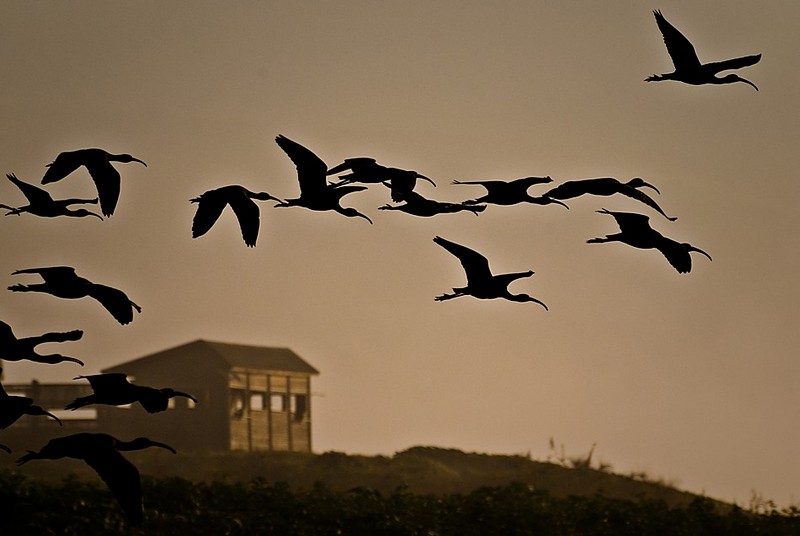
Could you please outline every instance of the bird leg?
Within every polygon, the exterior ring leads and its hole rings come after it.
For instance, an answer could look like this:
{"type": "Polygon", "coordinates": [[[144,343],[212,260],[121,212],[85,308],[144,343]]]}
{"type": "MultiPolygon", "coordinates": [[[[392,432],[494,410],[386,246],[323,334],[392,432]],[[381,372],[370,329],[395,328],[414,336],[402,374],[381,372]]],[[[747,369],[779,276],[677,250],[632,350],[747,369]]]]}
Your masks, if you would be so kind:
{"type": "Polygon", "coordinates": [[[605,236],[607,237],[602,237],[594,238],[587,240],[587,243],[603,243],[610,242],[614,240],[609,236],[605,236]]]}
{"type": "Polygon", "coordinates": [[[10,210],[4,215],[20,215],[22,211],[21,210],[20,208],[17,208],[1,204],[0,203],[0,208],[10,210]]]}
{"type": "Polygon", "coordinates": [[[33,288],[37,285],[32,285],[14,284],[16,285],[8,286],[8,290],[15,292],[35,292],[39,289],[33,288]]]}
{"type": "Polygon", "coordinates": [[[444,294],[434,297],[435,301],[443,301],[463,296],[467,293],[462,290],[458,290],[460,289],[453,288],[454,294],[444,294]]]}

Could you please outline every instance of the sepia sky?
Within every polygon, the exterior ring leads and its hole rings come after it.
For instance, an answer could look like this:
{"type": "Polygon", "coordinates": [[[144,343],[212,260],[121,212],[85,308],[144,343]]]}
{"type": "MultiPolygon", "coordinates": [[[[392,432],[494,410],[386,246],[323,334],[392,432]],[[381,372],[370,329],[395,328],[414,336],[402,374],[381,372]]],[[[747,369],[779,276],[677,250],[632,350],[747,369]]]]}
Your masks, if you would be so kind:
{"type": "MultiPolygon", "coordinates": [[[[800,68],[800,2],[662,2],[422,1],[54,2],[7,1],[0,5],[0,155],[1,171],[38,184],[48,163],[61,151],[92,147],[133,154],[149,165],[119,164],[123,188],[115,215],[105,220],[4,216],[0,219],[1,285],[38,282],[35,276],[10,276],[18,268],[73,265],[80,276],[123,289],[144,311],[123,327],[95,302],[2,291],[0,316],[20,337],[83,328],[83,340],[40,348],[82,358],[87,366],[6,362],[5,382],[64,381],[199,338],[237,343],[290,347],[322,372],[313,382],[314,450],[387,455],[418,444],[547,458],[551,436],[571,456],[585,455],[596,442],[595,456],[621,472],[640,471],[675,482],[681,488],[746,505],[754,491],[781,504],[800,502],[800,417],[799,212],[800,68]],[[261,231],[256,249],[246,248],[229,210],[205,237],[191,239],[192,197],[223,184],[238,184],[286,199],[299,193],[294,166],[273,140],[280,133],[308,147],[332,167],[348,157],[372,156],[385,165],[417,170],[438,184],[419,183],[418,192],[438,200],[459,201],[483,195],[480,186],[452,185],[452,181],[551,175],[554,183],[590,177],[644,178],[661,189],[654,197],[675,222],[626,197],[580,197],[560,206],[489,206],[480,216],[464,213],[422,218],[376,208],[390,201],[387,189],[379,186],[343,198],[375,222],[261,203],[261,231]],[[689,86],[673,82],[645,83],[644,77],[673,70],[652,13],[655,8],[690,39],[705,62],[762,52],[762,62],[738,72],[758,85],[689,86]],[[512,283],[511,291],[529,293],[550,306],[461,298],[438,304],[433,297],[465,282],[459,261],[431,240],[438,235],[486,254],[495,272],[535,271],[535,276],[512,283]],[[694,253],[692,273],[679,275],[658,252],[585,240],[618,231],[613,218],[594,212],[600,208],[647,213],[655,229],[708,251],[714,262],[694,253]]],[[[84,169],[47,188],[56,197],[93,197],[96,190],[84,169]]],[[[0,204],[23,205],[22,194],[0,175],[0,204]]]]}

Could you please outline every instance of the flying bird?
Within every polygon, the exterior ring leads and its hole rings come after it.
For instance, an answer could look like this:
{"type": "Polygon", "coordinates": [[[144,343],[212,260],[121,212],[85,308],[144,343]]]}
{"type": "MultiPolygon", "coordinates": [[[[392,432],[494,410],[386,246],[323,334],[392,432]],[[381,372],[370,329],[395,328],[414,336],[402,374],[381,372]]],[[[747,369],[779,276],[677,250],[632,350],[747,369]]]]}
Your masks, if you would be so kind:
{"type": "Polygon", "coordinates": [[[83,330],[74,330],[66,332],[52,332],[37,336],[21,338],[17,338],[14,334],[11,326],[0,320],[0,360],[11,361],[27,360],[39,363],[50,364],[55,364],[67,361],[77,363],[81,366],[85,365],[81,360],[59,354],[40,354],[35,351],[36,347],[42,344],[59,342],[76,341],[81,339],[83,335],[83,330]]]}
{"type": "Polygon", "coordinates": [[[70,410],[75,410],[91,404],[103,404],[117,406],[139,402],[148,413],[154,413],[166,411],[169,399],[177,396],[189,398],[196,403],[197,399],[189,394],[169,388],[157,388],[135,385],[128,382],[126,374],[122,373],[107,373],[96,375],[78,376],[74,379],[88,379],[94,394],[78,398],[64,408],[70,410]]]}
{"type": "Polygon", "coordinates": [[[722,71],[737,69],[753,65],[759,62],[761,58],[761,54],[750,55],[722,61],[702,64],[697,55],[693,45],[686,37],[664,18],[660,11],[656,10],[654,15],[668,52],[674,65],[675,71],[659,75],[651,75],[644,80],[651,81],[673,80],[693,85],[714,84],[726,84],[741,82],[748,84],[758,91],[758,87],[754,83],[735,74],[730,74],[720,77],[715,76],[722,71]]]}
{"type": "Polygon", "coordinates": [[[377,163],[375,159],[367,157],[356,157],[347,159],[342,163],[327,171],[327,175],[334,175],[347,170],[351,173],[339,177],[340,181],[336,185],[342,185],[354,182],[369,184],[384,184],[391,189],[392,200],[397,202],[402,201],[405,193],[414,189],[419,178],[436,186],[435,182],[429,178],[415,171],[391,167],[387,167],[377,163]]]}
{"type": "Polygon", "coordinates": [[[653,199],[639,189],[645,187],[653,189],[660,195],[660,191],[653,185],[638,177],[632,179],[624,183],[615,178],[610,177],[596,178],[567,181],[546,192],[544,196],[562,200],[569,199],[584,195],[609,196],[616,194],[621,194],[641,202],[652,208],[671,221],[675,221],[677,217],[669,217],[653,199]]]}
{"type": "Polygon", "coordinates": [[[141,307],[131,301],[123,291],[104,285],[95,283],[77,275],[74,268],[66,266],[58,266],[17,270],[11,275],[24,274],[39,274],[45,282],[31,285],[13,285],[7,288],[15,292],[40,292],[47,293],[60,298],[71,299],[90,297],[96,300],[107,309],[120,324],[125,325],[133,321],[133,311],[141,313],[141,307]]]}
{"type": "Polygon", "coordinates": [[[22,465],[32,460],[43,459],[59,459],[67,457],[82,460],[95,470],[115,497],[128,519],[137,524],[143,521],[143,503],[140,474],[137,468],[122,455],[121,451],[139,450],[150,447],[160,447],[175,453],[175,449],[165,444],[141,437],[125,442],[105,433],[77,433],[70,435],[52,439],[37,452],[29,451],[17,460],[17,465],[22,465]]]}
{"type": "Polygon", "coordinates": [[[526,294],[511,294],[507,288],[510,283],[518,279],[532,276],[535,272],[531,271],[495,275],[491,273],[487,258],[469,248],[436,236],[434,242],[444,248],[459,259],[465,271],[467,279],[467,286],[453,288],[453,294],[443,294],[435,298],[436,301],[442,301],[468,295],[482,299],[502,298],[508,300],[518,302],[536,302],[548,310],[547,306],[542,302],[526,294]]]}
{"type": "Polygon", "coordinates": [[[355,192],[365,190],[367,186],[349,185],[329,185],[326,178],[327,164],[311,151],[298,143],[281,135],[277,135],[276,142],[279,146],[289,157],[295,165],[297,170],[297,176],[301,192],[300,197],[283,201],[274,206],[283,207],[298,206],[317,211],[327,211],[331,210],[348,217],[361,217],[372,223],[371,219],[354,208],[341,206],[340,201],[343,196],[355,192]]]}
{"type": "Polygon", "coordinates": [[[619,233],[611,234],[601,238],[588,239],[586,243],[601,243],[618,241],[640,249],[658,249],[674,268],[680,273],[689,273],[692,267],[690,253],[694,251],[702,254],[711,260],[710,254],[688,243],[680,243],[664,236],[650,226],[648,216],[636,213],[610,211],[606,209],[596,211],[599,213],[608,214],[614,217],[620,229],[619,233]]]}
{"type": "Polygon", "coordinates": [[[60,153],[53,162],[47,165],[48,169],[41,180],[43,185],[61,180],[81,166],[86,168],[95,184],[98,194],[102,213],[107,217],[113,215],[120,193],[120,175],[111,162],[119,162],[123,163],[136,162],[140,163],[147,167],[145,162],[128,154],[114,154],[98,148],[90,148],[60,153]]]}
{"type": "Polygon", "coordinates": [[[567,205],[560,201],[546,196],[534,197],[527,192],[530,187],[537,184],[544,184],[552,182],[552,177],[526,177],[515,179],[510,181],[496,180],[462,181],[454,180],[453,184],[479,185],[484,187],[487,192],[484,196],[471,200],[465,201],[465,204],[472,204],[485,203],[508,206],[523,203],[529,203],[543,205],[554,203],[564,206],[568,209],[567,205]]]}
{"type": "Polygon", "coordinates": [[[0,207],[10,211],[5,215],[18,215],[24,212],[41,217],[56,217],[61,216],[78,217],[93,216],[103,220],[102,216],[83,208],[71,209],[69,205],[78,204],[97,204],[98,198],[87,199],[69,198],[55,201],[47,191],[36,186],[22,181],[13,174],[6,174],[7,178],[19,188],[28,201],[28,206],[12,207],[0,203],[0,207]]]}
{"type": "MultiPolygon", "coordinates": [[[[45,416],[49,416],[61,425],[60,419],[40,406],[33,404],[33,399],[24,396],[10,395],[6,392],[1,383],[0,385],[0,429],[5,429],[19,419],[22,415],[45,416]]],[[[0,368],[1,373],[3,368],[0,368]]]]}
{"type": "Polygon", "coordinates": [[[229,185],[204,192],[199,196],[191,199],[190,202],[198,205],[192,224],[192,237],[197,238],[207,233],[219,218],[225,207],[229,205],[237,218],[245,244],[249,247],[255,247],[260,225],[260,211],[258,206],[253,200],[268,201],[266,200],[282,201],[265,192],[253,192],[240,185],[229,185]]]}
{"type": "Polygon", "coordinates": [[[398,210],[415,216],[424,217],[430,217],[441,214],[468,211],[476,215],[486,209],[486,205],[472,205],[457,203],[441,202],[426,198],[415,192],[409,191],[404,194],[404,204],[400,205],[393,205],[387,204],[379,207],[379,210],[398,210]]]}

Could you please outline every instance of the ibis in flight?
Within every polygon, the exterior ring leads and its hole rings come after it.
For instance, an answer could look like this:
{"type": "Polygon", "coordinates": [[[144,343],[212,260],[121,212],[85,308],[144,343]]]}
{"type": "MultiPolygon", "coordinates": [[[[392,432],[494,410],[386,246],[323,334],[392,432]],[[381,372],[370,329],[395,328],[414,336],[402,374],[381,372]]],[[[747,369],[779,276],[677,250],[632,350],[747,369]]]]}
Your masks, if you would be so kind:
{"type": "Polygon", "coordinates": [[[335,185],[342,185],[354,182],[369,184],[377,184],[382,183],[391,189],[392,200],[397,202],[402,201],[405,193],[414,189],[419,178],[437,186],[433,180],[415,171],[391,167],[387,167],[377,163],[375,159],[367,157],[346,158],[343,163],[336,166],[327,171],[327,175],[333,175],[347,171],[351,172],[339,177],[340,181],[335,185]]]}
{"type": "Polygon", "coordinates": [[[487,258],[473,250],[464,246],[436,236],[433,241],[458,258],[462,265],[466,274],[467,282],[466,286],[453,288],[453,294],[443,294],[435,297],[435,301],[442,301],[468,295],[481,299],[491,299],[500,298],[517,302],[533,302],[539,304],[548,310],[547,306],[542,302],[526,294],[511,294],[508,289],[509,284],[515,280],[532,276],[534,272],[529,270],[525,272],[500,274],[496,275],[492,274],[487,258]]]}
{"type": "Polygon", "coordinates": [[[98,198],[86,199],[72,198],[56,200],[45,190],[34,185],[22,181],[13,174],[6,174],[7,178],[18,187],[28,201],[28,206],[12,207],[0,203],[0,207],[10,211],[5,215],[18,215],[24,212],[41,217],[56,217],[60,216],[79,217],[93,216],[103,220],[102,216],[83,208],[71,209],[69,205],[78,204],[97,204],[98,198]]]}
{"type": "Polygon", "coordinates": [[[675,221],[677,217],[669,217],[653,199],[638,188],[646,187],[653,189],[656,193],[661,194],[656,187],[640,178],[636,177],[624,183],[613,177],[596,178],[567,181],[546,192],[544,196],[562,200],[569,199],[584,195],[609,196],[616,194],[621,194],[641,202],[649,206],[671,221],[675,221]]]}
{"type": "MultiPolygon", "coordinates": [[[[43,416],[49,416],[61,425],[60,419],[40,406],[33,404],[33,399],[24,396],[10,395],[6,392],[1,383],[0,386],[0,429],[5,429],[24,415],[43,416]]],[[[3,368],[0,368],[1,373],[3,368]]]]}
{"type": "Polygon", "coordinates": [[[127,379],[127,375],[123,373],[107,373],[95,375],[79,376],[74,379],[88,379],[94,394],[78,398],[64,408],[70,410],[75,410],[91,404],[102,404],[118,406],[139,402],[148,413],[154,413],[166,411],[169,399],[176,397],[184,397],[190,399],[196,403],[197,399],[189,394],[169,388],[156,388],[131,384],[127,379]]]}
{"type": "Polygon", "coordinates": [[[523,203],[529,203],[543,205],[554,203],[564,206],[568,209],[569,207],[561,201],[547,196],[535,197],[527,193],[530,187],[537,184],[544,184],[552,182],[552,177],[524,177],[509,181],[499,180],[489,180],[467,181],[454,180],[453,184],[479,185],[485,188],[487,192],[485,196],[464,202],[468,204],[484,203],[508,206],[523,203]]]}
{"type": "Polygon", "coordinates": [[[118,162],[122,163],[137,162],[147,166],[145,162],[128,154],[114,154],[98,148],[89,148],[59,153],[53,162],[47,165],[48,169],[41,180],[42,184],[52,183],[61,180],[83,165],[87,169],[97,189],[101,211],[107,217],[113,214],[117,204],[120,192],[120,175],[111,162],[118,162]]]}
{"type": "Polygon", "coordinates": [[[55,364],[67,361],[77,363],[81,366],[85,365],[81,360],[55,353],[43,355],[36,352],[35,348],[41,344],[74,341],[80,340],[83,335],[83,330],[74,330],[66,332],[50,332],[37,336],[18,338],[14,335],[11,326],[0,320],[0,360],[11,361],[25,360],[47,364],[55,364]]]}
{"type": "Polygon", "coordinates": [[[486,209],[486,205],[470,205],[463,203],[457,203],[441,202],[423,197],[423,196],[413,191],[407,191],[403,196],[403,204],[399,205],[393,205],[387,204],[379,207],[379,210],[398,210],[415,216],[424,217],[430,217],[441,214],[466,211],[471,212],[476,215],[486,209]]]}
{"type": "Polygon", "coordinates": [[[759,62],[761,58],[761,54],[750,55],[711,63],[701,63],[691,42],[678,30],[664,18],[660,11],[656,10],[654,15],[668,52],[674,66],[674,72],[646,77],[645,81],[654,81],[673,80],[693,85],[714,84],[727,84],[741,82],[748,84],[758,91],[758,87],[750,81],[732,73],[721,77],[716,77],[719,72],[751,66],[759,62]]]}
{"type": "Polygon", "coordinates": [[[326,175],[328,168],[324,161],[310,150],[298,143],[282,135],[277,135],[276,142],[279,146],[288,156],[296,166],[298,180],[300,188],[300,197],[283,201],[274,206],[279,207],[285,207],[298,206],[317,211],[333,211],[348,217],[360,217],[372,223],[371,219],[354,208],[341,206],[340,201],[343,196],[359,191],[365,190],[367,186],[349,185],[332,185],[327,183],[326,175]]]}
{"type": "Polygon", "coordinates": [[[237,218],[245,244],[249,247],[255,247],[260,225],[260,211],[258,206],[253,200],[267,201],[272,200],[281,202],[281,200],[265,192],[254,192],[240,185],[229,185],[204,192],[199,196],[191,199],[190,202],[198,205],[192,224],[192,237],[197,238],[207,233],[219,218],[225,207],[229,205],[237,218]]]}
{"type": "Polygon", "coordinates": [[[648,216],[636,213],[610,211],[605,208],[596,212],[612,215],[617,223],[621,232],[587,240],[588,243],[621,242],[640,249],[658,249],[674,268],[680,273],[687,273],[691,271],[692,264],[690,252],[698,252],[711,260],[710,254],[688,243],[680,243],[664,236],[650,226],[648,216]]]}
{"type": "Polygon", "coordinates": [[[107,485],[129,520],[137,524],[143,521],[143,504],[140,474],[137,468],[120,453],[152,447],[158,447],[168,450],[174,454],[177,451],[168,445],[142,437],[129,441],[122,441],[108,434],[83,432],[52,439],[37,452],[29,451],[17,460],[17,465],[22,465],[32,460],[48,459],[53,460],[67,457],[82,460],[93,469],[107,485]]]}
{"type": "Polygon", "coordinates": [[[42,278],[44,283],[27,285],[17,284],[7,288],[15,292],[40,292],[66,299],[75,299],[90,297],[99,302],[122,325],[129,324],[133,319],[134,311],[141,313],[141,307],[131,301],[124,292],[112,287],[95,283],[77,275],[74,268],[66,266],[58,266],[54,267],[32,268],[14,271],[11,275],[26,274],[39,274],[42,278]]]}

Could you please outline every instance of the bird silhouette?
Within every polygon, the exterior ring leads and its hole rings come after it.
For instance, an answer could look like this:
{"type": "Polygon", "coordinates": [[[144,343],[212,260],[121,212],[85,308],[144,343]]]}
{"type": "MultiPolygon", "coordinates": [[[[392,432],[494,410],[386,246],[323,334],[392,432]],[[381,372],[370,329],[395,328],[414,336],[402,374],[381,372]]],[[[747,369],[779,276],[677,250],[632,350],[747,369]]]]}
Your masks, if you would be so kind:
{"type": "Polygon", "coordinates": [[[347,170],[351,173],[339,177],[340,181],[336,185],[342,185],[354,182],[369,184],[384,184],[390,188],[392,200],[397,202],[402,201],[405,193],[414,189],[419,178],[437,186],[433,180],[415,171],[391,167],[387,167],[377,163],[375,159],[367,157],[356,157],[347,159],[342,163],[327,171],[327,175],[334,175],[347,170]]]}
{"type": "Polygon", "coordinates": [[[32,460],[43,459],[59,459],[67,457],[82,460],[95,470],[115,497],[128,519],[137,524],[143,521],[143,503],[140,474],[137,468],[122,455],[121,451],[139,450],[150,447],[160,447],[175,453],[174,449],[168,445],[142,437],[129,441],[122,441],[108,434],[83,432],[52,439],[37,452],[29,451],[17,460],[17,465],[22,465],[32,460]]]}
{"type": "Polygon", "coordinates": [[[279,146],[289,157],[296,166],[298,180],[301,192],[300,197],[283,201],[274,206],[283,207],[298,206],[317,211],[334,211],[348,217],[361,217],[372,223],[370,218],[351,207],[343,208],[340,203],[342,197],[350,193],[365,190],[367,186],[349,185],[329,185],[326,178],[327,164],[311,151],[298,143],[281,135],[277,135],[276,142],[279,146]]]}
{"type": "Polygon", "coordinates": [[[601,243],[618,241],[640,249],[658,249],[674,268],[680,273],[687,273],[691,271],[691,261],[690,252],[694,251],[702,254],[711,260],[710,255],[704,251],[687,243],[680,243],[664,236],[650,226],[648,216],[636,213],[610,211],[605,208],[596,212],[610,215],[614,217],[620,229],[619,233],[611,234],[601,238],[588,239],[586,243],[601,243]]]}
{"type": "Polygon", "coordinates": [[[74,341],[80,340],[83,335],[83,330],[74,330],[66,332],[51,332],[37,336],[21,338],[17,338],[14,334],[11,326],[0,320],[0,360],[11,361],[25,360],[47,364],[57,364],[65,361],[77,363],[81,366],[85,365],[81,360],[59,354],[39,354],[34,350],[37,346],[47,343],[74,341]]]}
{"type": "Polygon", "coordinates": [[[137,162],[147,166],[145,162],[128,154],[114,154],[98,148],[89,148],[60,153],[53,162],[47,165],[48,169],[41,180],[43,185],[61,180],[81,166],[86,168],[95,184],[98,194],[102,213],[107,217],[113,215],[120,193],[120,175],[111,162],[119,162],[124,163],[137,162]]]}
{"type": "Polygon", "coordinates": [[[543,205],[554,203],[564,206],[568,209],[567,205],[560,201],[546,196],[534,197],[527,192],[530,187],[537,184],[544,184],[552,182],[552,177],[524,177],[509,181],[497,180],[466,181],[454,180],[452,184],[480,185],[486,189],[487,194],[479,198],[465,201],[465,204],[471,204],[484,203],[508,206],[523,203],[529,203],[543,205]]]}
{"type": "Polygon", "coordinates": [[[48,192],[34,185],[22,181],[13,174],[6,174],[7,178],[20,189],[28,201],[28,205],[17,207],[0,204],[0,208],[8,209],[10,211],[5,215],[18,215],[24,212],[41,217],[54,217],[63,216],[78,217],[93,216],[103,220],[102,216],[83,208],[77,209],[68,208],[74,204],[96,204],[99,199],[84,199],[72,198],[60,200],[54,200],[48,192]]]}
{"type": "Polygon", "coordinates": [[[11,275],[24,274],[39,274],[45,282],[40,284],[26,285],[19,284],[8,287],[9,290],[16,292],[40,292],[47,293],[60,298],[71,299],[90,297],[96,300],[107,309],[120,324],[125,325],[133,321],[133,311],[141,312],[141,307],[131,301],[123,291],[104,285],[95,283],[77,275],[74,268],[66,266],[57,266],[55,267],[31,268],[14,271],[11,275]]]}
{"type": "Polygon", "coordinates": [[[526,294],[511,294],[507,288],[510,283],[518,279],[532,276],[535,272],[531,271],[495,275],[491,273],[487,258],[471,249],[440,237],[436,235],[434,242],[444,248],[459,259],[465,271],[467,279],[467,285],[463,287],[455,287],[452,294],[443,294],[435,297],[435,301],[443,301],[467,295],[482,299],[502,298],[510,301],[521,302],[536,302],[548,310],[547,306],[542,302],[526,294]]]}
{"type": "MultiPolygon", "coordinates": [[[[27,397],[8,394],[0,383],[0,429],[5,429],[19,419],[23,415],[44,416],[48,416],[55,420],[59,425],[63,425],[60,419],[40,406],[33,404],[33,399],[27,397]]],[[[3,368],[0,368],[1,373],[3,368]]]]}
{"type": "Polygon", "coordinates": [[[643,187],[651,188],[660,195],[660,191],[651,184],[638,177],[632,179],[624,183],[615,178],[610,177],[596,178],[567,181],[546,192],[544,196],[562,200],[569,199],[584,195],[609,196],[616,194],[621,194],[641,202],[649,206],[671,221],[675,221],[677,217],[669,217],[653,199],[639,189],[643,187]]]}
{"type": "Polygon", "coordinates": [[[88,379],[94,394],[78,398],[64,408],[70,410],[75,410],[91,404],[122,405],[139,402],[148,413],[154,413],[166,411],[169,399],[177,396],[189,398],[196,403],[197,399],[189,394],[169,388],[157,388],[135,385],[128,382],[126,374],[122,373],[107,373],[96,375],[78,376],[74,379],[88,379]]]}
{"type": "Polygon", "coordinates": [[[253,192],[240,185],[229,185],[204,192],[199,196],[191,199],[190,202],[198,205],[192,224],[192,237],[197,238],[208,232],[218,219],[226,206],[230,206],[237,218],[245,244],[249,247],[255,247],[260,225],[260,211],[258,206],[253,200],[268,201],[266,200],[282,201],[266,192],[253,192]]]}
{"type": "Polygon", "coordinates": [[[486,205],[470,205],[459,203],[440,202],[432,199],[428,199],[413,191],[409,191],[404,194],[404,204],[400,205],[393,205],[387,204],[379,207],[379,210],[398,210],[415,216],[424,217],[430,217],[441,214],[468,211],[476,215],[486,209],[486,205]]]}
{"type": "Polygon", "coordinates": [[[672,60],[675,71],[668,73],[648,76],[645,81],[654,81],[673,80],[693,85],[714,84],[726,84],[741,82],[748,84],[758,91],[758,87],[754,83],[735,74],[729,74],[720,78],[715,76],[722,71],[741,68],[753,65],[759,62],[761,58],[761,54],[750,55],[722,61],[702,64],[699,59],[693,46],[687,38],[663,17],[660,11],[656,10],[654,15],[668,52],[672,60]]]}

